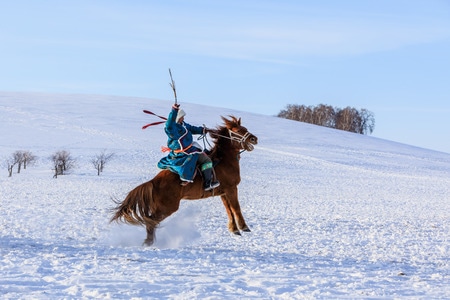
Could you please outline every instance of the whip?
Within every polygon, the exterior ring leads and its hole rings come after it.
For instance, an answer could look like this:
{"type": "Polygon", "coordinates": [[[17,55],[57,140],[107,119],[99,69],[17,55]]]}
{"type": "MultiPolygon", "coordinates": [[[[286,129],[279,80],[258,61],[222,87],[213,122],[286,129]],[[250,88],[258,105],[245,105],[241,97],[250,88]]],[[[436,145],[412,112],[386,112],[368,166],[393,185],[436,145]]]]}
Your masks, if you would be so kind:
{"type": "Polygon", "coordinates": [[[171,87],[173,91],[175,100],[175,104],[177,104],[177,96],[176,92],[175,81],[174,82],[172,75],[171,70],[169,67],[169,72],[171,80],[171,82],[169,84],[171,87]]]}

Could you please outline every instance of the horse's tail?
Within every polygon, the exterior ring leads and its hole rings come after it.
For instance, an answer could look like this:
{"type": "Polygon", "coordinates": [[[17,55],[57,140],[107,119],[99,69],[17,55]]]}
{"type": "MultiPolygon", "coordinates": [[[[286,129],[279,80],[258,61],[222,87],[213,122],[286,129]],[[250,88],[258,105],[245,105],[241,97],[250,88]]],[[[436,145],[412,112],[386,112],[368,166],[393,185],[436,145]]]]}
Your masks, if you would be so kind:
{"type": "Polygon", "coordinates": [[[113,201],[118,205],[111,210],[115,212],[113,216],[110,221],[122,222],[133,225],[146,225],[150,223],[156,223],[151,217],[151,212],[154,211],[153,190],[153,184],[151,180],[138,186],[128,193],[126,197],[122,202],[118,201],[113,201]]]}

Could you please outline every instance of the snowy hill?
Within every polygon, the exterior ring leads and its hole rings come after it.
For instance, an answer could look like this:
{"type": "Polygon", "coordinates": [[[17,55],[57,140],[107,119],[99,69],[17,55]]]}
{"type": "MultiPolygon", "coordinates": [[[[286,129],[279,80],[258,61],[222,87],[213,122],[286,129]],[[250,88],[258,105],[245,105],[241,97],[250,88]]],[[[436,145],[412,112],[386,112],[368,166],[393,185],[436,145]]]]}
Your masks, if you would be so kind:
{"type": "Polygon", "coordinates": [[[450,224],[450,155],[384,140],[272,117],[220,108],[181,103],[188,123],[212,127],[221,124],[220,115],[242,117],[242,124],[260,139],[255,151],[242,153],[239,194],[242,211],[252,232],[239,237],[230,235],[226,227],[226,214],[219,197],[198,201],[183,201],[179,211],[163,222],[158,231],[155,247],[141,247],[145,234],[144,228],[109,223],[112,196],[122,199],[133,187],[152,178],[158,171],[156,163],[164,154],[159,151],[166,139],[162,125],[141,130],[141,126],[160,119],[141,112],[144,108],[166,117],[172,103],[141,98],[83,95],[67,95],[0,92],[0,164],[3,170],[0,177],[0,296],[5,299],[32,298],[205,298],[209,299],[238,298],[254,299],[331,298],[450,298],[449,228],[450,224]],[[10,178],[3,163],[16,150],[29,150],[38,157],[38,162],[10,178]],[[78,162],[71,174],[53,178],[49,156],[59,150],[68,150],[78,162]],[[116,155],[100,177],[89,160],[104,149],[116,155]]]}

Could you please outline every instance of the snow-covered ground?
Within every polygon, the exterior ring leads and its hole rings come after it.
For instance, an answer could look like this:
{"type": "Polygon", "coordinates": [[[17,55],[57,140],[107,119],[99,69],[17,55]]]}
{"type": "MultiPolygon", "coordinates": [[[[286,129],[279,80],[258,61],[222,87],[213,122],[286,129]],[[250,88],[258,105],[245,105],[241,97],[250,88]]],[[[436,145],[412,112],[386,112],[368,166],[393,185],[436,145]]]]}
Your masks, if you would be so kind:
{"type": "Polygon", "coordinates": [[[196,201],[183,201],[179,211],[164,221],[157,232],[157,241],[154,247],[143,247],[145,228],[109,223],[112,197],[122,198],[135,186],[152,178],[158,171],[156,163],[164,154],[159,151],[166,139],[161,125],[141,131],[141,126],[159,119],[141,112],[144,108],[166,116],[172,102],[137,98],[101,96],[29,94],[1,92],[0,98],[0,162],[2,166],[0,180],[0,299],[80,298],[175,299],[248,299],[411,298],[415,299],[450,298],[450,155],[384,140],[272,117],[220,108],[220,105],[208,107],[180,102],[187,113],[186,122],[211,127],[221,124],[220,116],[232,114],[242,118],[243,125],[260,138],[255,151],[242,153],[241,164],[242,181],[239,187],[241,209],[252,232],[237,236],[228,233],[226,214],[219,197],[196,201]],[[29,150],[39,157],[36,164],[10,177],[3,163],[15,150],[29,150]],[[77,161],[76,168],[68,175],[53,178],[49,156],[59,150],[68,150],[77,161]],[[90,159],[105,149],[116,156],[98,177],[90,159]]]}

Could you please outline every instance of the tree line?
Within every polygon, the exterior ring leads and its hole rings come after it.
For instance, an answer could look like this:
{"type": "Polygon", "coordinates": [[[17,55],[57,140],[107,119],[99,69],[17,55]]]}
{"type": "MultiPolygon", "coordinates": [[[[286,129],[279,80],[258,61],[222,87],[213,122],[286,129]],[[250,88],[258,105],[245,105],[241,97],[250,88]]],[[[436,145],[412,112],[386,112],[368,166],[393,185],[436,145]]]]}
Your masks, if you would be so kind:
{"type": "Polygon", "coordinates": [[[304,105],[288,104],[285,109],[280,111],[277,116],[279,117],[298,121],[347,131],[362,134],[370,134],[373,132],[375,125],[375,121],[374,114],[365,108],[358,110],[355,108],[349,107],[343,108],[333,107],[329,105],[321,104],[314,106],[306,106],[304,105]]]}
{"type": "MultiPolygon", "coordinates": [[[[76,166],[76,160],[69,151],[65,150],[57,151],[49,157],[49,161],[52,163],[53,177],[56,178],[60,175],[65,175],[76,166]]],[[[37,157],[30,151],[25,151],[19,150],[12,153],[10,157],[6,159],[5,165],[7,166],[9,178],[11,177],[16,166],[18,174],[22,169],[26,169],[28,165],[33,165],[37,161],[37,157]]],[[[92,165],[97,171],[97,175],[99,176],[108,162],[112,159],[115,154],[113,153],[107,153],[105,149],[102,152],[92,157],[90,161],[92,165]]]]}
{"type": "Polygon", "coordinates": [[[27,165],[31,165],[37,160],[37,156],[33,155],[31,151],[16,151],[6,160],[6,164],[8,171],[9,177],[11,177],[13,172],[13,168],[17,165],[17,173],[20,173],[23,165],[23,169],[27,169],[27,165]]]}

